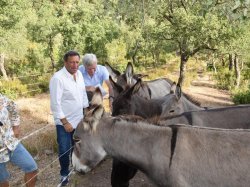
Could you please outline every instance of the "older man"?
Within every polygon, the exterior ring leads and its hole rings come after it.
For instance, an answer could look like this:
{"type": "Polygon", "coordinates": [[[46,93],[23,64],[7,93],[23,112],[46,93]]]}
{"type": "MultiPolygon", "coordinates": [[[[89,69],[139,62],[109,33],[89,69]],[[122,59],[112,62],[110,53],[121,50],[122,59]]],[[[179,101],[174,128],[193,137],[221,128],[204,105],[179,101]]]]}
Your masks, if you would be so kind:
{"type": "Polygon", "coordinates": [[[79,69],[81,72],[84,78],[86,89],[88,93],[89,99],[90,100],[91,100],[92,94],[97,86],[98,87],[99,87],[102,92],[103,96],[107,95],[106,94],[106,93],[102,86],[103,84],[103,82],[107,85],[109,94],[109,103],[111,111],[112,109],[113,92],[112,87],[109,81],[109,75],[108,71],[105,66],[99,65],[97,63],[97,58],[95,54],[85,54],[82,60],[83,65],[80,66],[79,69]]]}
{"type": "Polygon", "coordinates": [[[60,70],[54,74],[50,81],[50,91],[51,109],[53,113],[54,119],[56,126],[58,147],[59,149],[59,160],[61,168],[60,173],[62,186],[68,185],[68,179],[70,159],[70,155],[73,144],[72,136],[73,137],[74,130],[83,117],[83,109],[88,107],[88,100],[85,88],[85,84],[82,75],[80,71],[78,71],[78,67],[80,60],[80,55],[75,51],[68,51],[64,56],[64,67],[60,70]]]}
{"type": "Polygon", "coordinates": [[[25,178],[24,176],[26,186],[30,187],[34,187],[36,182],[37,166],[34,160],[30,154],[18,140],[20,119],[18,113],[17,109],[16,104],[5,96],[0,93],[0,187],[5,187],[9,186],[8,178],[11,177],[6,169],[6,163],[10,161],[12,163],[22,169],[25,173],[25,178]]]}

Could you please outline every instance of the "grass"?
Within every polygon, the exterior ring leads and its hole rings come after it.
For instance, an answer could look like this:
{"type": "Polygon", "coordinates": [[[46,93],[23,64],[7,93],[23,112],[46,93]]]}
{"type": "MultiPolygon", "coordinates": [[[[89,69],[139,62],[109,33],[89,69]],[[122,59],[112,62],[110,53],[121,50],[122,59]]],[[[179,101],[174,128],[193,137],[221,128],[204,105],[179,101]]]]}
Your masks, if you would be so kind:
{"type": "Polygon", "coordinates": [[[50,110],[50,103],[48,94],[42,94],[31,98],[19,98],[16,102],[18,106],[21,118],[21,122],[20,126],[21,132],[21,138],[26,136],[38,129],[42,128],[47,125],[52,125],[47,127],[40,132],[33,135],[26,139],[22,142],[25,146],[33,155],[42,154],[47,150],[56,151],[56,143],[55,128],[53,123],[53,119],[50,110]]]}

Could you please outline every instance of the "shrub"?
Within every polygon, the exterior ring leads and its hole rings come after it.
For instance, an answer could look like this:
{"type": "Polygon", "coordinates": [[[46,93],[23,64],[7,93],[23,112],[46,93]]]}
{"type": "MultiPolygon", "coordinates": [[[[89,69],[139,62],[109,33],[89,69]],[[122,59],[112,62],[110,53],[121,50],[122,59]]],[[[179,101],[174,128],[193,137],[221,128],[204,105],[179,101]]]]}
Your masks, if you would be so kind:
{"type": "Polygon", "coordinates": [[[225,69],[215,74],[214,73],[214,77],[216,81],[217,87],[221,89],[228,90],[232,90],[235,86],[235,77],[233,72],[228,70],[229,69],[225,69]]]}
{"type": "Polygon", "coordinates": [[[27,85],[22,84],[20,80],[16,79],[12,79],[14,80],[5,81],[1,81],[0,84],[1,84],[0,87],[0,93],[1,93],[7,96],[12,99],[16,99],[19,96],[28,91],[27,85]]]}
{"type": "Polygon", "coordinates": [[[233,100],[235,104],[250,104],[250,83],[249,86],[248,90],[243,90],[235,91],[233,94],[233,100]]]}
{"type": "Polygon", "coordinates": [[[45,92],[49,91],[49,83],[51,76],[47,74],[48,75],[39,76],[38,79],[39,85],[38,86],[41,90],[41,92],[45,92]]]}

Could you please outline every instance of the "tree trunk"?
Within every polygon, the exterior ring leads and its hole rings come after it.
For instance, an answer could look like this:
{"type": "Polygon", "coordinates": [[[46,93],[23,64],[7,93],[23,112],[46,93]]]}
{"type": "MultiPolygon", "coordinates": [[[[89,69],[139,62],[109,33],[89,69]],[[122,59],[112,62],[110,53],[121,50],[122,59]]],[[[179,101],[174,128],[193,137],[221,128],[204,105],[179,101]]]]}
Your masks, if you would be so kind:
{"type": "Polygon", "coordinates": [[[178,81],[178,83],[181,87],[183,83],[185,78],[186,64],[188,60],[189,56],[184,53],[182,53],[181,56],[180,72],[180,73],[178,81]]]}
{"type": "Polygon", "coordinates": [[[135,50],[134,48],[134,53],[132,54],[132,58],[133,64],[136,64],[136,56],[138,51],[139,45],[138,39],[136,42],[135,50]]]}
{"type": "Polygon", "coordinates": [[[236,80],[235,84],[236,88],[238,88],[240,84],[240,78],[241,74],[240,73],[239,62],[237,54],[235,54],[234,63],[235,72],[236,80]]]}
{"type": "Polygon", "coordinates": [[[224,57],[221,58],[222,64],[222,66],[225,67],[225,61],[224,57]]]}
{"type": "Polygon", "coordinates": [[[0,55],[0,70],[2,73],[4,81],[5,80],[9,80],[4,66],[5,58],[5,56],[2,52],[0,55]]]}
{"type": "Polygon", "coordinates": [[[157,66],[156,60],[154,52],[150,53],[152,54],[153,62],[153,66],[156,67],[157,67],[157,66]]]}
{"type": "Polygon", "coordinates": [[[234,63],[233,54],[229,54],[229,70],[232,71],[233,69],[234,63]]]}
{"type": "Polygon", "coordinates": [[[241,72],[244,68],[244,62],[245,61],[241,60],[241,66],[240,70],[241,72]]]}
{"type": "Polygon", "coordinates": [[[158,50],[155,54],[156,62],[158,65],[160,62],[160,52],[158,50]]]}
{"type": "Polygon", "coordinates": [[[53,39],[51,36],[49,39],[49,44],[48,42],[49,47],[48,45],[49,49],[49,56],[51,60],[51,63],[53,72],[54,72],[55,66],[55,59],[53,53],[54,49],[53,51],[53,39]]]}
{"type": "Polygon", "coordinates": [[[215,66],[216,62],[214,59],[212,62],[213,65],[213,69],[215,73],[217,73],[216,64],[215,66]]]}

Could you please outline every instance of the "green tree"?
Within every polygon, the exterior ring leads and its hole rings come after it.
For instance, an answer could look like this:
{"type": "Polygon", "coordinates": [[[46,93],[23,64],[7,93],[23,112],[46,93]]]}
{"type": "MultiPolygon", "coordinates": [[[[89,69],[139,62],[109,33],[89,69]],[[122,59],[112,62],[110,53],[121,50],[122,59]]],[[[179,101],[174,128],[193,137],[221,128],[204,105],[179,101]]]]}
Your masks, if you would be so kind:
{"type": "Polygon", "coordinates": [[[32,18],[33,12],[30,6],[30,2],[28,0],[22,1],[21,0],[13,1],[2,0],[0,3],[0,44],[1,42],[0,51],[0,71],[2,74],[4,79],[8,80],[8,76],[5,69],[5,59],[19,59],[24,57],[26,53],[28,48],[29,42],[26,37],[27,32],[26,25],[32,18]]]}
{"type": "Polygon", "coordinates": [[[56,65],[55,65],[59,58],[57,53],[58,49],[61,45],[59,28],[62,17],[61,13],[62,11],[61,7],[62,7],[61,3],[57,3],[57,2],[54,3],[50,1],[44,1],[40,4],[36,4],[35,8],[36,10],[36,21],[33,22],[29,24],[29,37],[34,41],[41,44],[45,45],[46,47],[44,51],[46,56],[50,57],[51,65],[52,69],[54,69],[56,65]]]}

